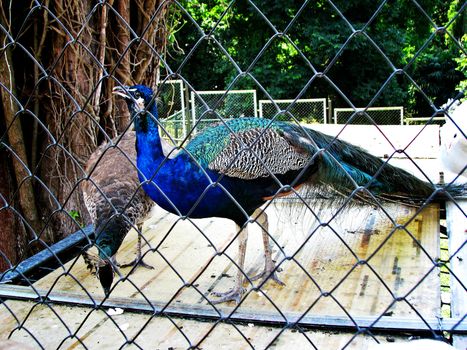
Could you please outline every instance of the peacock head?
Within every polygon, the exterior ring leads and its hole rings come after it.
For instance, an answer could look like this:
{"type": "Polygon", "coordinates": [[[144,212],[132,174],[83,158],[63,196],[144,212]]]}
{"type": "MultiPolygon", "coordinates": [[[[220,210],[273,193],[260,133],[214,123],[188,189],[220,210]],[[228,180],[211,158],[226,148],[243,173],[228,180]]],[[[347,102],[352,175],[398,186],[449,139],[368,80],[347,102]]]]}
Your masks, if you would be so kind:
{"type": "Polygon", "coordinates": [[[153,119],[158,117],[157,108],[153,90],[147,86],[141,85],[135,85],[133,86],[118,86],[114,87],[113,92],[114,94],[124,98],[127,103],[130,112],[134,118],[135,126],[136,131],[147,131],[148,124],[156,124],[153,119]]]}

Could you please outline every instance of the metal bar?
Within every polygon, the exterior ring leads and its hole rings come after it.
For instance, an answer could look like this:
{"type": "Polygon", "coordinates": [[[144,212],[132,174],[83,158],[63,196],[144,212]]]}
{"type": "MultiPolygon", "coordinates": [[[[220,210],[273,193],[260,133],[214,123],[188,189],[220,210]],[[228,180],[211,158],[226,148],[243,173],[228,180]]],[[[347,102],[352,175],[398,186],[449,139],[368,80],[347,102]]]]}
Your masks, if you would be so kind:
{"type": "Polygon", "coordinates": [[[289,103],[289,104],[293,102],[297,104],[301,103],[310,102],[321,102],[325,104],[326,100],[326,98],[314,98],[312,99],[275,99],[272,101],[267,99],[265,101],[264,99],[260,100],[259,99],[259,103],[266,104],[273,104],[273,101],[276,103],[289,103]]]}
{"type": "Polygon", "coordinates": [[[323,124],[328,124],[327,119],[327,99],[325,98],[323,98],[324,102],[323,100],[323,124]]]}
{"type": "MultiPolygon", "coordinates": [[[[372,111],[379,111],[381,110],[390,111],[394,110],[403,111],[403,107],[401,106],[387,106],[383,107],[372,107],[364,108],[366,107],[349,108],[334,108],[339,112],[347,112],[372,111]]],[[[426,119],[430,119],[432,118],[428,118],[426,119]]]]}
{"type": "Polygon", "coordinates": [[[196,91],[196,94],[201,95],[209,95],[214,94],[219,95],[227,93],[227,94],[236,93],[256,93],[256,90],[252,89],[246,89],[242,90],[208,90],[196,91]]]}
{"type": "Polygon", "coordinates": [[[277,105],[286,103],[288,105],[293,103],[296,106],[302,105],[306,103],[314,103],[314,104],[318,103],[322,104],[323,108],[323,124],[327,124],[327,118],[326,114],[327,110],[326,102],[326,98],[313,98],[311,99],[287,99],[263,100],[265,99],[259,100],[259,117],[264,117],[263,109],[265,105],[270,105],[277,104],[277,105]]]}
{"type": "Polygon", "coordinates": [[[443,116],[441,117],[431,117],[433,118],[427,117],[408,117],[404,119],[407,125],[410,125],[411,122],[418,122],[437,121],[444,121],[447,119],[443,116]]]}
{"type": "Polygon", "coordinates": [[[16,266],[8,270],[4,273],[0,275],[0,283],[7,283],[16,282],[30,276],[41,268],[53,265],[57,265],[63,264],[72,259],[75,255],[71,254],[67,254],[73,249],[78,247],[84,243],[87,239],[91,238],[94,233],[93,225],[89,225],[70,235],[56,243],[23,261],[16,266]],[[60,261],[56,259],[59,257],[60,261]]]}
{"type": "MultiPolygon", "coordinates": [[[[166,307],[165,303],[157,302],[148,303],[144,300],[139,301],[132,298],[112,298],[105,301],[101,307],[108,308],[120,308],[129,312],[139,312],[183,318],[192,318],[202,321],[216,321],[224,319],[234,323],[254,323],[258,325],[284,327],[293,324],[300,327],[339,330],[355,331],[357,327],[349,318],[341,316],[319,316],[307,315],[303,317],[301,313],[286,313],[287,320],[276,313],[261,311],[242,311],[231,314],[233,308],[220,307],[216,310],[208,305],[196,305],[179,303],[175,306],[166,307]]],[[[404,318],[385,316],[381,317],[376,324],[372,326],[378,316],[357,316],[353,318],[360,329],[371,327],[372,331],[423,333],[431,332],[430,328],[435,331],[439,332],[446,331],[453,334],[467,334],[467,321],[461,318],[426,318],[425,320],[429,327],[420,319],[412,318],[404,318]]],[[[0,285],[0,299],[6,299],[23,300],[27,301],[43,299],[43,302],[98,308],[102,302],[102,297],[94,297],[94,302],[84,295],[74,293],[52,292],[46,297],[48,291],[38,290],[39,295],[31,288],[26,286],[6,285],[0,285]]]]}
{"type": "MultiPolygon", "coordinates": [[[[450,270],[451,274],[450,278],[451,290],[451,314],[455,317],[466,317],[467,313],[467,305],[465,283],[466,285],[467,268],[466,264],[467,258],[467,244],[466,246],[467,234],[466,227],[467,223],[467,219],[464,214],[467,210],[467,199],[458,199],[455,203],[450,201],[446,203],[446,216],[447,232],[449,239],[450,270]]],[[[453,335],[453,345],[459,349],[466,349],[467,345],[467,335],[453,335]]]]}

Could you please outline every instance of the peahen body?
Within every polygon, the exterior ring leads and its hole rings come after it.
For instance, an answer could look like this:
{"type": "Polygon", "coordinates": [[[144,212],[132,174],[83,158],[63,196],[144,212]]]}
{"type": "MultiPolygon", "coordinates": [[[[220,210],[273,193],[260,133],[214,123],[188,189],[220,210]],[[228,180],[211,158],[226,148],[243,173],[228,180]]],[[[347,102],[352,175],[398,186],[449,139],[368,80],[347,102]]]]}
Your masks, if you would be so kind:
{"type": "MultiPolygon", "coordinates": [[[[359,148],[316,131],[289,123],[257,118],[241,118],[229,120],[204,130],[193,139],[172,160],[165,157],[162,150],[157,119],[157,112],[152,90],[144,86],[138,85],[133,87],[115,88],[115,93],[126,98],[135,121],[137,161],[141,181],[144,189],[155,202],[167,211],[192,218],[221,217],[233,220],[239,232],[239,253],[237,278],[235,287],[227,293],[220,295],[218,302],[233,300],[239,302],[243,292],[243,268],[247,235],[245,227],[253,213],[265,202],[275,197],[288,194],[303,185],[317,193],[336,193],[348,195],[358,188],[357,196],[362,198],[374,196],[395,198],[408,201],[423,200],[433,194],[436,186],[422,181],[400,169],[389,165],[359,148]]],[[[262,277],[272,277],[279,282],[275,274],[276,268],[267,255],[269,244],[265,239],[266,267],[262,277]]],[[[433,196],[442,196],[446,190],[441,190],[433,196]]]]}
{"type": "Polygon", "coordinates": [[[95,244],[99,250],[97,257],[88,252],[82,253],[90,269],[95,270],[106,295],[109,294],[117,264],[114,257],[129,230],[136,225],[139,231],[138,236],[137,256],[134,261],[121,266],[139,265],[150,268],[141,258],[141,233],[142,223],[153,205],[152,201],[140,187],[136,168],[135,133],[128,131],[123,135],[112,140],[113,147],[107,142],[96,149],[87,162],[85,169],[90,178],[82,183],[82,187],[85,203],[95,228],[95,244]]]}

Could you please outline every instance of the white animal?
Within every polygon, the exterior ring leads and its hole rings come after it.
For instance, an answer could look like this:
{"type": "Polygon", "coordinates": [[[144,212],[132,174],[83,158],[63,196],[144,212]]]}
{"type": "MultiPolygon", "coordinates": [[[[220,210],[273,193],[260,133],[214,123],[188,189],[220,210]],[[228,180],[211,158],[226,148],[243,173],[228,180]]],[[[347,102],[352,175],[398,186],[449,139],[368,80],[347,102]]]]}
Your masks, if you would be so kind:
{"type": "Polygon", "coordinates": [[[459,174],[459,178],[455,181],[458,183],[467,183],[467,171],[463,169],[466,167],[467,161],[467,101],[461,103],[454,103],[448,112],[450,118],[446,117],[446,123],[441,127],[440,132],[441,143],[440,148],[440,152],[441,168],[445,176],[445,182],[450,182],[456,178],[459,174]]]}

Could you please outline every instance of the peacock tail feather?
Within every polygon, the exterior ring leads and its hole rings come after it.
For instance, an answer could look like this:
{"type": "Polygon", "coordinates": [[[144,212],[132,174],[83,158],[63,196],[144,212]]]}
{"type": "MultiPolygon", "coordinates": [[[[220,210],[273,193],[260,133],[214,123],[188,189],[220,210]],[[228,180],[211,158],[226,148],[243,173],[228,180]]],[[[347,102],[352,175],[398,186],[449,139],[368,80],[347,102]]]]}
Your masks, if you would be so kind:
{"type": "MultiPolygon", "coordinates": [[[[398,195],[417,198],[427,198],[435,189],[434,185],[423,181],[403,170],[387,163],[358,147],[312,129],[289,123],[256,118],[240,118],[227,121],[205,130],[187,145],[186,150],[201,166],[228,176],[248,180],[300,170],[309,167],[317,167],[316,174],[303,182],[314,186],[314,192],[333,189],[347,194],[362,185],[376,195],[398,195]],[[316,186],[322,186],[317,190],[316,186]]],[[[298,184],[304,180],[297,179],[298,184]]]]}

